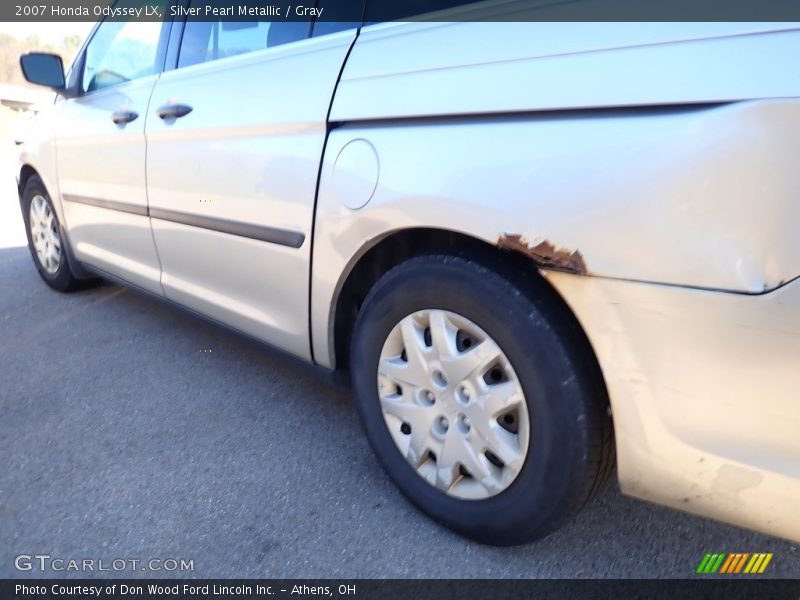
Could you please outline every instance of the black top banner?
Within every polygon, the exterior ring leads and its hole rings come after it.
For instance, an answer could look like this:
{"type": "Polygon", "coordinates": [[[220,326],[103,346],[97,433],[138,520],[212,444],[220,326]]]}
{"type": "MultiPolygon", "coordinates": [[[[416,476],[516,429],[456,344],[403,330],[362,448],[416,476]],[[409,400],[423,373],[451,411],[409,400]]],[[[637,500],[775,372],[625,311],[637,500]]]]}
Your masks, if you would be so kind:
{"type": "Polygon", "coordinates": [[[313,21],[371,23],[398,20],[425,21],[524,22],[665,22],[746,21],[800,22],[800,0],[473,0],[115,0],[8,0],[0,3],[0,20],[9,22],[54,21],[97,21],[101,19],[151,21],[182,19],[205,21],[313,21]]]}

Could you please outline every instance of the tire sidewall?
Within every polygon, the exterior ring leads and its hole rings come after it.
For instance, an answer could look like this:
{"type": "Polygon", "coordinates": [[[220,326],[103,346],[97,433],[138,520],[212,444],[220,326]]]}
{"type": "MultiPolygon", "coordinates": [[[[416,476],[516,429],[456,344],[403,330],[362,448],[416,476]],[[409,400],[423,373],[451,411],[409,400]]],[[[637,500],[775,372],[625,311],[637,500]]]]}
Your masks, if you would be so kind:
{"type": "Polygon", "coordinates": [[[381,463],[395,481],[403,493],[435,519],[474,538],[493,543],[515,543],[532,535],[543,535],[577,512],[575,482],[584,476],[583,449],[588,442],[588,421],[584,414],[584,391],[560,336],[539,306],[508,281],[485,267],[458,259],[436,261],[428,259],[401,265],[382,278],[366,299],[356,324],[351,358],[352,376],[359,412],[369,440],[381,463]],[[531,422],[528,455],[518,476],[505,491],[484,500],[461,500],[448,495],[424,481],[399,452],[384,421],[377,390],[377,368],[383,344],[392,328],[405,316],[422,309],[445,309],[467,317],[490,335],[508,357],[522,386],[531,422]]]}

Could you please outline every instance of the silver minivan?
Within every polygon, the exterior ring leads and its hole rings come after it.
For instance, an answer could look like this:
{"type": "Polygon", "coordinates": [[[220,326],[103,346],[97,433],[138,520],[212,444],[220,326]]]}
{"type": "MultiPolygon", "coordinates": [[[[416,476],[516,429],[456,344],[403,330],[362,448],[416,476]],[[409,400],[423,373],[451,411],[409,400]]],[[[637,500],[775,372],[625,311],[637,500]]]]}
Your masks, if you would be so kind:
{"type": "Polygon", "coordinates": [[[363,22],[206,20],[171,11],[177,3],[165,2],[161,22],[106,20],[98,24],[66,74],[57,56],[32,53],[21,58],[26,77],[58,92],[20,144],[19,194],[35,266],[46,283],[61,292],[79,289],[103,276],[169,301],[300,358],[352,385],[363,427],[381,464],[407,497],[435,520],[481,542],[504,545],[539,539],[568,521],[599,491],[615,467],[625,494],[800,541],[800,279],[800,173],[795,164],[800,151],[800,29],[793,23],[545,23],[456,18],[469,5],[449,9],[452,20],[377,23],[366,14],[363,22]]]}

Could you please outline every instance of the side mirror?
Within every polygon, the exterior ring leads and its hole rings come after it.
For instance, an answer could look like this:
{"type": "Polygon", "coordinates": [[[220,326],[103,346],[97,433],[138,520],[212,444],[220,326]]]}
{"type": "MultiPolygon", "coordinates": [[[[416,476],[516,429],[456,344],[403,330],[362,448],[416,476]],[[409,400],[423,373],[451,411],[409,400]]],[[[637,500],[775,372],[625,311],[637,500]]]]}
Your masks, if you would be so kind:
{"type": "Polygon", "coordinates": [[[62,93],[66,91],[65,78],[63,64],[61,57],[55,54],[33,52],[20,56],[20,63],[23,74],[26,80],[31,83],[48,87],[62,93]]]}

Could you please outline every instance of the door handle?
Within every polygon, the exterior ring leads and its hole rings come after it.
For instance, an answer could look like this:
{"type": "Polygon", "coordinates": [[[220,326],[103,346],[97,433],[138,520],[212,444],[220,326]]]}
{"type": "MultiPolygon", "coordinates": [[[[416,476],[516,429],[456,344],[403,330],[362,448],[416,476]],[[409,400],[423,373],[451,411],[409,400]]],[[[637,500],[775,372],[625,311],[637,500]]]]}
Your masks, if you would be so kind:
{"type": "Polygon", "coordinates": [[[180,118],[192,112],[192,107],[184,104],[166,104],[157,109],[156,115],[163,120],[180,118]]]}
{"type": "Polygon", "coordinates": [[[112,113],[112,120],[115,124],[120,125],[126,124],[131,122],[138,118],[138,113],[131,111],[123,110],[112,113]]]}

